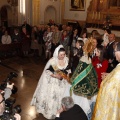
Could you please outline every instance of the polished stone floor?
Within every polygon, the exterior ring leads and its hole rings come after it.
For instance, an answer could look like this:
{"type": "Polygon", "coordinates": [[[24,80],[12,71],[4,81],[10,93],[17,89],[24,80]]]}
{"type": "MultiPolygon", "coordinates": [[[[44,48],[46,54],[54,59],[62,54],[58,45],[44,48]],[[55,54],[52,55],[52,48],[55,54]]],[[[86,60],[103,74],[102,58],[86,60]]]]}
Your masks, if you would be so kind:
{"type": "Polygon", "coordinates": [[[0,63],[0,82],[1,84],[3,80],[5,80],[10,72],[14,72],[18,74],[18,77],[13,77],[12,81],[11,79],[10,81],[16,84],[14,85],[18,87],[18,93],[11,95],[16,98],[16,102],[15,102],[14,106],[20,104],[21,106],[22,112],[20,113],[22,117],[22,120],[47,120],[40,114],[36,113],[35,108],[32,106],[30,106],[30,103],[34,92],[41,74],[43,70],[46,63],[43,58],[38,58],[30,56],[28,57],[23,57],[25,58],[18,57],[14,57],[10,58],[2,59],[0,63]]]}

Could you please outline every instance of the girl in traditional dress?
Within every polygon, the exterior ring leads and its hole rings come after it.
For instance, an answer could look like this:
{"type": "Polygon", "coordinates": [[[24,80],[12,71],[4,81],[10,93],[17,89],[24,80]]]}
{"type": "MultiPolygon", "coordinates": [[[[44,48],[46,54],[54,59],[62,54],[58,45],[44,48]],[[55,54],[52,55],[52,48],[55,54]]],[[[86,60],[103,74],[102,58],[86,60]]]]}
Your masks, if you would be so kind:
{"type": "Polygon", "coordinates": [[[66,89],[68,89],[67,85],[69,84],[66,79],[65,76],[61,76],[63,75],[58,73],[60,72],[57,71],[61,71],[61,73],[64,73],[67,75],[69,73],[68,66],[68,58],[66,57],[65,50],[62,45],[59,45],[55,50],[52,58],[50,59],[46,65],[44,70],[41,76],[34,94],[31,103],[31,105],[35,106],[38,113],[42,113],[43,114],[45,118],[50,119],[54,119],[56,114],[56,113],[61,106],[61,100],[63,97],[65,93],[66,89]]]}

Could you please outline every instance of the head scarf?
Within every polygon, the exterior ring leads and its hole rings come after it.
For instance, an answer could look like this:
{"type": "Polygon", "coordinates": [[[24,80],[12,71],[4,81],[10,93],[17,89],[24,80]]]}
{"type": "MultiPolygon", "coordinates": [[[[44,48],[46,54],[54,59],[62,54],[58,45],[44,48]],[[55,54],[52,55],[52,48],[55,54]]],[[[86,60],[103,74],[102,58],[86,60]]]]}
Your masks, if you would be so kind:
{"type": "MultiPolygon", "coordinates": [[[[55,61],[55,62],[59,68],[61,68],[63,67],[59,66],[58,61],[58,53],[60,49],[60,48],[64,48],[63,45],[59,45],[55,50],[53,54],[53,58],[55,61]]],[[[66,68],[68,65],[68,59],[65,54],[64,60],[65,64],[64,68],[66,68]]]]}
{"type": "Polygon", "coordinates": [[[55,50],[53,54],[54,59],[55,58],[58,58],[58,53],[60,49],[60,48],[64,48],[63,45],[59,45],[55,50]]]}

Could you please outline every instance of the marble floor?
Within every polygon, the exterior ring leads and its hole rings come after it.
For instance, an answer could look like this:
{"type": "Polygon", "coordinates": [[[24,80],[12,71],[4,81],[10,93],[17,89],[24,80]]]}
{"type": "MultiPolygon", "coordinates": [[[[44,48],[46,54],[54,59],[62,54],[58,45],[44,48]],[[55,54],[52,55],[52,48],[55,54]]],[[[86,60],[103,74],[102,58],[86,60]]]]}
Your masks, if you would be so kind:
{"type": "Polygon", "coordinates": [[[20,113],[22,117],[22,120],[47,120],[40,114],[36,113],[35,108],[32,106],[30,106],[30,103],[34,92],[39,79],[44,67],[46,63],[43,58],[37,58],[30,56],[29,57],[25,57],[23,58],[19,57],[15,57],[4,59],[1,60],[0,65],[0,84],[2,84],[2,81],[6,79],[10,72],[14,72],[18,74],[18,77],[13,77],[12,81],[11,79],[10,81],[14,83],[18,88],[18,92],[16,94],[12,94],[12,97],[16,98],[16,102],[15,102],[14,106],[19,104],[20,105],[21,105],[22,112],[20,113]]]}

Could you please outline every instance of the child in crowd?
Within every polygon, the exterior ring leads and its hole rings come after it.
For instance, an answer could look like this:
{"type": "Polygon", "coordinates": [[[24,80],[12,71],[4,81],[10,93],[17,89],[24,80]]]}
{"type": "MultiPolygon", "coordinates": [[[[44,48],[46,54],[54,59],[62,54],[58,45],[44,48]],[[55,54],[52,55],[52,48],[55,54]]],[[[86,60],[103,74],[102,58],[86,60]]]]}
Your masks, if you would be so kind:
{"type": "Polygon", "coordinates": [[[79,62],[80,57],[83,55],[83,49],[82,49],[84,45],[84,42],[83,41],[78,39],[76,43],[76,47],[73,52],[72,54],[71,63],[72,69],[72,73],[73,73],[77,66],[79,62]]]}

